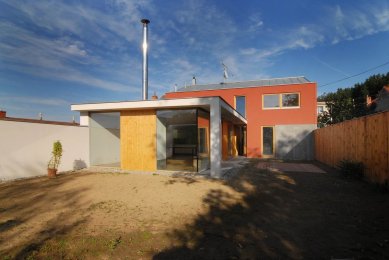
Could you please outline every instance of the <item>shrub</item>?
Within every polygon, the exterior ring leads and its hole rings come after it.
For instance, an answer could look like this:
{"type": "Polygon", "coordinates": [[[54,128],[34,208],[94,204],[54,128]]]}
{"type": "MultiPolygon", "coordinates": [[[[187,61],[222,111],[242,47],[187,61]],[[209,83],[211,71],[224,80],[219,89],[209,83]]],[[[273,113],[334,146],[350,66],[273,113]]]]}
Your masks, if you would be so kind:
{"type": "Polygon", "coordinates": [[[341,160],[338,164],[338,166],[341,172],[345,177],[349,177],[358,179],[362,179],[364,175],[365,166],[364,165],[362,162],[357,162],[349,160],[341,160]]]}
{"type": "Polygon", "coordinates": [[[62,149],[62,145],[60,141],[57,141],[53,143],[52,157],[49,162],[48,164],[48,168],[51,169],[58,169],[62,155],[63,150],[62,149]]]}

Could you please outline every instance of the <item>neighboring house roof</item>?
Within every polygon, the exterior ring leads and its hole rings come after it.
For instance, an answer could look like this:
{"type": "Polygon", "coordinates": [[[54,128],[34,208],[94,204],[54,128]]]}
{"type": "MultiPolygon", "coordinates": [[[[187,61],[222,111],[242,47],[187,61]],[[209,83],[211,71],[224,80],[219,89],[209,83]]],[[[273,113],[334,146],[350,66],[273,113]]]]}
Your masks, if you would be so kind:
{"type": "Polygon", "coordinates": [[[75,122],[70,122],[56,121],[52,121],[37,119],[19,118],[11,117],[7,117],[5,111],[0,111],[0,120],[5,121],[23,122],[30,123],[50,124],[57,125],[64,125],[75,126],[79,126],[79,124],[75,122]]]}
{"type": "Polygon", "coordinates": [[[234,82],[224,82],[212,84],[208,84],[202,85],[198,84],[180,88],[175,92],[187,92],[191,91],[212,90],[222,89],[235,88],[261,87],[267,86],[284,85],[294,84],[313,83],[303,76],[299,76],[297,77],[289,77],[281,78],[263,79],[250,81],[234,82]]]}

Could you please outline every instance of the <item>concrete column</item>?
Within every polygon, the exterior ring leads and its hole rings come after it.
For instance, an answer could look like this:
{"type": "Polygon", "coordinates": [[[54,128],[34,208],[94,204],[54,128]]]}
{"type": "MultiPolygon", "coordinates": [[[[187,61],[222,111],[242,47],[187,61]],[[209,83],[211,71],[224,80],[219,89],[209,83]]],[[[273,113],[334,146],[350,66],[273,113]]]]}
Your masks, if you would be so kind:
{"type": "Polygon", "coordinates": [[[87,112],[80,112],[80,126],[88,126],[89,124],[89,113],[87,112]]]}
{"type": "Polygon", "coordinates": [[[221,112],[220,99],[212,101],[210,108],[210,146],[211,152],[210,154],[211,166],[210,168],[211,176],[217,178],[221,177],[221,156],[222,152],[221,137],[222,132],[221,117],[221,112]]]}

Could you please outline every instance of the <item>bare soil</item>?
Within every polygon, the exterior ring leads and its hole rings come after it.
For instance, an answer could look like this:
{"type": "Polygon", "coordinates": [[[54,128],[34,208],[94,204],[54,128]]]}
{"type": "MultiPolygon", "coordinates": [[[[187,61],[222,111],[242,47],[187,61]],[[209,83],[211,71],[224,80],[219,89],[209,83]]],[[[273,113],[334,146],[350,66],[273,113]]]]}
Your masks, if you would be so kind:
{"type": "Polygon", "coordinates": [[[252,160],[231,180],[215,180],[199,178],[172,177],[157,175],[80,172],[60,175],[56,179],[38,178],[0,184],[0,259],[187,259],[342,259],[346,258],[363,259],[389,259],[389,194],[370,183],[342,178],[337,172],[320,165],[328,173],[274,172],[257,168],[259,160],[252,160]]]}

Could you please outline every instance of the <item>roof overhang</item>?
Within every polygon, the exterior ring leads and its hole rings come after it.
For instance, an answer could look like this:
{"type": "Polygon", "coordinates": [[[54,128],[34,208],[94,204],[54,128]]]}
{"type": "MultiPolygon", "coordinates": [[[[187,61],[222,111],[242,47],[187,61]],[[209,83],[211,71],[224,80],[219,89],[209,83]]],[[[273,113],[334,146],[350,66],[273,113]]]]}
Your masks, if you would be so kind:
{"type": "Polygon", "coordinates": [[[235,124],[247,124],[247,120],[242,116],[234,109],[227,103],[219,97],[205,97],[201,98],[190,98],[170,99],[135,101],[110,102],[98,103],[74,104],[71,105],[71,111],[90,112],[116,112],[126,110],[146,110],[151,109],[155,110],[162,109],[174,109],[197,108],[201,108],[207,111],[210,111],[210,106],[216,104],[220,104],[222,118],[228,120],[235,124]]]}

